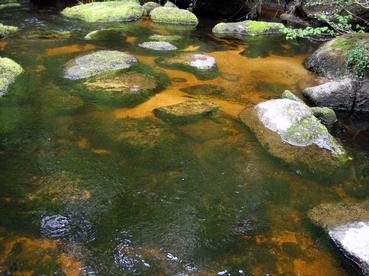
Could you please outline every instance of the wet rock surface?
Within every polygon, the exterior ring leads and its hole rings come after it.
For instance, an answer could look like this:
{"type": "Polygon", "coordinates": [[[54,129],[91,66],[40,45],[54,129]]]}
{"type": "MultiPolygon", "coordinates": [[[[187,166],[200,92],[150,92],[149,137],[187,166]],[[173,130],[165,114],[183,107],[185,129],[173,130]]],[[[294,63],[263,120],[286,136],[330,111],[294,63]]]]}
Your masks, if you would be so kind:
{"type": "Polygon", "coordinates": [[[88,78],[109,71],[120,69],[125,69],[129,68],[133,64],[137,62],[136,58],[134,56],[118,51],[102,50],[93,53],[78,57],[66,64],[66,68],[64,73],[64,77],[68,79],[74,80],[88,78]]]}
{"type": "Polygon", "coordinates": [[[15,81],[16,77],[20,75],[23,71],[22,67],[14,61],[8,58],[0,58],[0,97],[6,93],[8,89],[9,86],[15,81]]]}
{"type": "Polygon", "coordinates": [[[148,49],[156,51],[172,51],[177,50],[177,47],[170,43],[171,42],[161,41],[150,41],[148,42],[144,42],[139,44],[138,46],[142,48],[148,49]]]}
{"type": "Polygon", "coordinates": [[[117,1],[95,2],[86,4],[82,4],[72,7],[64,9],[62,12],[63,16],[79,19],[88,22],[121,22],[134,21],[140,19],[144,13],[144,9],[140,5],[138,1],[132,0],[128,0],[126,1],[117,1]]]}
{"type": "Polygon", "coordinates": [[[158,23],[174,24],[179,25],[191,25],[195,26],[198,24],[198,20],[196,16],[191,12],[187,10],[177,8],[173,7],[159,7],[154,9],[150,12],[150,16],[153,22],[158,23]]]}
{"type": "Polygon", "coordinates": [[[325,231],[338,248],[345,256],[359,267],[364,275],[369,275],[369,254],[368,250],[369,244],[369,206],[368,202],[364,202],[360,203],[340,203],[322,204],[312,209],[309,213],[309,217],[314,223],[325,231]]]}
{"type": "Polygon", "coordinates": [[[42,218],[41,225],[41,234],[46,237],[54,239],[63,238],[67,237],[70,233],[71,231],[71,227],[69,219],[67,217],[59,215],[54,215],[52,216],[46,216],[42,218]]]}
{"type": "Polygon", "coordinates": [[[156,108],[153,113],[158,117],[166,121],[177,122],[181,123],[188,122],[196,121],[202,118],[211,116],[218,110],[218,106],[208,103],[196,100],[190,100],[182,103],[156,108]]]}
{"type": "Polygon", "coordinates": [[[339,143],[331,136],[326,128],[314,116],[310,108],[304,104],[300,102],[287,99],[279,99],[275,100],[270,100],[257,105],[254,107],[246,109],[240,113],[240,120],[253,131],[261,144],[273,155],[291,164],[299,164],[311,170],[322,171],[320,170],[334,169],[344,164],[347,160],[347,156],[345,151],[339,143]]]}
{"type": "Polygon", "coordinates": [[[276,34],[280,33],[284,25],[280,23],[267,22],[247,20],[246,21],[231,23],[220,23],[215,26],[212,31],[215,34],[223,36],[232,35],[238,35],[242,36],[247,35],[261,35],[276,34]]]}

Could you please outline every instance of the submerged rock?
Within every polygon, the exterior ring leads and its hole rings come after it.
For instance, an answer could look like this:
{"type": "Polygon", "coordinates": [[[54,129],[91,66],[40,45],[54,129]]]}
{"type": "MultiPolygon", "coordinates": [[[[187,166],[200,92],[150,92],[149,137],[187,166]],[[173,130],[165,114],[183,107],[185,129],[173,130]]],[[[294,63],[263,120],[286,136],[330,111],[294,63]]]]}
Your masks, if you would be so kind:
{"type": "Polygon", "coordinates": [[[329,133],[325,126],[320,123],[314,116],[312,111],[308,106],[301,102],[288,99],[277,99],[267,101],[259,104],[254,107],[243,110],[240,114],[241,121],[254,132],[259,141],[267,150],[271,154],[291,164],[295,164],[304,166],[314,171],[327,171],[327,169],[335,169],[345,164],[348,159],[345,151],[341,145],[329,133]]]}
{"type": "Polygon", "coordinates": [[[60,215],[55,215],[51,216],[46,216],[42,218],[41,225],[41,232],[45,237],[54,239],[63,238],[69,235],[71,231],[71,227],[70,222],[68,218],[60,215]]]}
{"type": "Polygon", "coordinates": [[[220,23],[215,26],[212,31],[216,34],[221,35],[261,35],[276,34],[281,33],[281,29],[285,26],[281,23],[267,22],[260,21],[246,20],[246,21],[230,23],[220,23]]]}
{"type": "Polygon", "coordinates": [[[93,53],[78,57],[71,61],[66,64],[66,68],[64,73],[64,77],[68,79],[75,80],[79,79],[88,78],[105,72],[120,69],[125,69],[129,68],[133,64],[137,62],[137,60],[134,56],[118,51],[102,50],[93,53]]]}
{"type": "Polygon", "coordinates": [[[171,7],[160,7],[153,9],[150,14],[150,16],[153,22],[158,23],[176,24],[183,25],[195,25],[195,27],[198,23],[198,20],[196,16],[191,12],[187,10],[171,7]]]}
{"type": "Polygon", "coordinates": [[[190,100],[182,103],[161,107],[155,109],[154,112],[155,115],[160,118],[167,121],[182,123],[187,122],[191,122],[199,120],[202,118],[211,116],[218,110],[218,106],[213,104],[200,101],[196,100],[190,100]]]}
{"type": "Polygon", "coordinates": [[[155,34],[157,35],[151,35],[149,38],[149,40],[154,41],[161,41],[174,42],[182,39],[182,37],[178,35],[159,35],[155,34]]]}
{"type": "Polygon", "coordinates": [[[22,67],[14,61],[8,58],[0,58],[0,96],[2,96],[7,92],[9,85],[13,83],[18,75],[20,75],[23,71],[22,67]]]}
{"type": "Polygon", "coordinates": [[[117,29],[104,29],[100,30],[96,30],[89,33],[84,37],[84,39],[89,40],[107,40],[111,39],[112,36],[121,36],[123,37],[122,31],[121,31],[117,29]]]}
{"type": "Polygon", "coordinates": [[[138,46],[144,48],[156,51],[172,51],[177,50],[177,47],[170,43],[171,42],[161,41],[152,41],[148,42],[144,42],[139,44],[138,46]]]}
{"type": "Polygon", "coordinates": [[[25,39],[36,40],[34,39],[47,40],[53,40],[64,39],[68,39],[72,36],[71,32],[67,31],[51,31],[40,29],[42,30],[37,30],[30,33],[25,36],[25,39]]]}
{"type": "Polygon", "coordinates": [[[150,1],[148,2],[147,2],[142,6],[144,10],[144,15],[149,15],[152,10],[156,8],[160,7],[160,4],[155,2],[150,1]]]}
{"type": "Polygon", "coordinates": [[[4,25],[0,23],[0,38],[3,38],[18,31],[18,27],[12,26],[4,25]]]}
{"type": "Polygon", "coordinates": [[[134,0],[127,0],[123,1],[117,1],[95,2],[86,4],[82,4],[72,7],[64,9],[62,12],[63,15],[68,17],[75,18],[88,22],[123,22],[134,21],[140,19],[144,13],[144,9],[140,5],[138,1],[134,0]]]}
{"type": "Polygon", "coordinates": [[[362,203],[341,203],[323,204],[311,210],[309,214],[310,219],[318,226],[324,230],[342,253],[359,267],[364,275],[369,275],[369,204],[367,201],[362,203]]]}
{"type": "Polygon", "coordinates": [[[187,53],[172,57],[162,57],[155,60],[159,65],[164,67],[173,69],[177,69],[190,72],[194,74],[198,79],[211,79],[217,76],[218,72],[216,64],[216,61],[214,57],[198,53],[187,53]]]}
{"type": "Polygon", "coordinates": [[[225,89],[222,87],[210,84],[198,84],[200,85],[196,85],[188,87],[187,87],[180,89],[182,91],[190,94],[199,95],[219,95],[225,93],[225,89]]]}

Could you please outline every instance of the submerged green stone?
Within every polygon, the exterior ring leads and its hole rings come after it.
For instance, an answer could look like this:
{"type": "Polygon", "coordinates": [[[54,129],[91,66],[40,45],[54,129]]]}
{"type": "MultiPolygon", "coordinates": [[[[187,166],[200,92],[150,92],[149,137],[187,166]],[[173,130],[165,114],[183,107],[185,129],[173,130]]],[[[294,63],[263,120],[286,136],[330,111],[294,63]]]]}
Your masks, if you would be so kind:
{"type": "Polygon", "coordinates": [[[144,12],[138,1],[134,0],[126,0],[124,1],[117,1],[95,2],[86,4],[82,4],[72,7],[64,9],[62,12],[63,15],[68,17],[75,18],[88,22],[122,22],[133,21],[137,20],[141,18],[144,12]]]}
{"type": "Polygon", "coordinates": [[[6,37],[7,36],[18,31],[18,27],[12,26],[10,26],[4,25],[0,23],[0,38],[6,37]]]}
{"type": "Polygon", "coordinates": [[[12,60],[8,58],[0,58],[0,96],[4,95],[7,92],[9,85],[13,83],[18,75],[20,75],[23,71],[22,67],[18,64],[12,60]]]}

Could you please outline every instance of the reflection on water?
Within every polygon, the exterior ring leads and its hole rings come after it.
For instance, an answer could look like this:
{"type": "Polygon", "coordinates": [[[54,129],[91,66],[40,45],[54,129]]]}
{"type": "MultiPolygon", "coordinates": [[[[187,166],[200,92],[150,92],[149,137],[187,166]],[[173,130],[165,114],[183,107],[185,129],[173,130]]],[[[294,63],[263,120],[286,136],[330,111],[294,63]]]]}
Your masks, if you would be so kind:
{"type": "Polygon", "coordinates": [[[338,253],[307,220],[306,211],[322,202],[362,199],[367,197],[369,154],[366,147],[365,131],[345,121],[338,134],[354,159],[351,177],[324,180],[318,175],[308,175],[269,156],[260,146],[253,135],[238,122],[237,115],[243,108],[280,95],[286,88],[299,94],[303,88],[318,83],[318,79],[302,67],[303,59],[317,47],[305,41],[287,42],[281,37],[254,38],[229,40],[214,37],[208,33],[214,22],[206,22],[196,30],[152,24],[148,20],[126,24],[87,25],[73,20],[65,20],[56,13],[21,10],[0,15],[2,23],[17,25],[22,29],[14,38],[0,41],[1,56],[8,56],[22,65],[26,71],[0,102],[0,273],[19,275],[81,275],[216,275],[265,275],[352,275],[350,268],[343,266],[338,253]],[[162,90],[134,107],[110,106],[80,89],[80,84],[62,79],[64,64],[74,57],[97,49],[113,49],[133,53],[140,62],[169,77],[170,83],[163,84],[162,90]],[[216,58],[220,74],[211,80],[199,80],[193,73],[160,67],[154,60],[167,55],[143,50],[136,46],[153,34],[174,34],[182,37],[177,46],[185,52],[203,52],[216,58]],[[221,110],[216,116],[188,124],[177,125],[164,122],[155,117],[152,112],[157,107],[183,102],[191,98],[218,104],[221,110]],[[103,28],[119,28],[122,37],[86,42],[83,38],[88,32],[103,28]],[[70,31],[68,38],[38,39],[36,34],[46,30],[57,32],[70,31]]]}

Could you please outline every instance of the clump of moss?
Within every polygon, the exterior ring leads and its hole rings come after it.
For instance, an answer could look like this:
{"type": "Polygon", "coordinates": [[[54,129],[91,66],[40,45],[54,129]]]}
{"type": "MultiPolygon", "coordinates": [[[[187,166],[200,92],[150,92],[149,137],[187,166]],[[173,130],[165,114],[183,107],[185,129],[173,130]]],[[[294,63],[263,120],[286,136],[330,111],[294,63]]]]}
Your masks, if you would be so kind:
{"type": "Polygon", "coordinates": [[[75,18],[88,22],[124,22],[133,21],[137,20],[142,17],[144,10],[136,0],[127,0],[125,1],[118,1],[96,2],[91,3],[87,4],[83,4],[68,8],[64,9],[62,12],[63,15],[68,17],[75,18]]]}
{"type": "Polygon", "coordinates": [[[176,24],[181,25],[194,25],[194,26],[198,25],[198,18],[191,12],[187,10],[177,8],[169,7],[158,7],[151,11],[150,16],[153,22],[158,23],[176,24]]]}
{"type": "Polygon", "coordinates": [[[18,27],[12,26],[4,25],[0,23],[0,38],[6,37],[7,36],[18,31],[18,27]]]}
{"type": "Polygon", "coordinates": [[[225,34],[246,35],[261,35],[281,33],[281,31],[284,27],[283,23],[266,22],[260,21],[246,20],[246,21],[231,23],[220,23],[215,26],[212,31],[216,34],[225,34]]]}
{"type": "Polygon", "coordinates": [[[0,96],[4,95],[7,91],[8,88],[10,84],[14,82],[17,76],[20,75],[23,71],[22,67],[18,64],[12,60],[8,58],[0,58],[0,96]]]}

